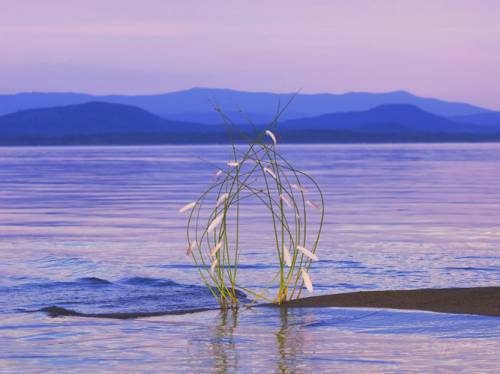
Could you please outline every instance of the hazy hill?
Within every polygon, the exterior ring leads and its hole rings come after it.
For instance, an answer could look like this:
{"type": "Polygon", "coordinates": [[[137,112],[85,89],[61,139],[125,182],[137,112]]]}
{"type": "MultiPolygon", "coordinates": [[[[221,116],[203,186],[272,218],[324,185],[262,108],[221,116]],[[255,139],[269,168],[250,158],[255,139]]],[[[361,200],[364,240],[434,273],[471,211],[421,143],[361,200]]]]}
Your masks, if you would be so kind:
{"type": "MultiPolygon", "coordinates": [[[[280,94],[261,92],[245,92],[226,89],[194,88],[187,90],[155,95],[137,95],[133,96],[121,95],[98,96],[75,93],[25,93],[10,95],[0,95],[0,115],[26,109],[58,106],[83,103],[93,101],[124,104],[136,106],[169,119],[205,123],[217,123],[218,119],[213,110],[214,101],[226,112],[236,112],[242,109],[252,117],[256,123],[266,123],[273,117],[279,103],[284,104],[290,100],[293,94],[280,94]]],[[[486,109],[463,103],[449,102],[437,99],[419,97],[404,91],[397,91],[385,93],[374,93],[356,92],[341,94],[298,94],[284,115],[284,120],[289,119],[320,115],[325,113],[367,110],[383,104],[410,104],[432,113],[445,116],[459,116],[490,112],[486,109]]]]}
{"type": "Polygon", "coordinates": [[[475,125],[458,123],[446,118],[429,113],[415,106],[404,104],[392,104],[388,105],[382,105],[365,111],[351,112],[332,113],[319,116],[287,121],[281,125],[283,130],[311,129],[318,130],[347,130],[359,132],[380,133],[394,133],[398,132],[413,133],[417,132],[434,133],[470,133],[483,132],[487,130],[475,125]]]}
{"type": "Polygon", "coordinates": [[[370,110],[354,112],[332,113],[319,116],[287,121],[280,125],[281,141],[296,143],[306,142],[319,143],[347,143],[370,142],[466,142],[489,141],[500,141],[500,126],[481,126],[469,123],[462,123],[429,113],[415,106],[403,104],[392,104],[379,106],[370,110]]]}
{"type": "Polygon", "coordinates": [[[466,123],[471,123],[483,126],[495,126],[500,127],[500,112],[491,112],[489,113],[483,113],[461,116],[456,116],[450,117],[450,119],[457,122],[466,123]]]}
{"type": "Polygon", "coordinates": [[[31,135],[60,136],[80,134],[117,133],[153,133],[172,132],[176,133],[183,132],[199,132],[204,130],[206,126],[197,124],[179,122],[166,120],[137,107],[119,104],[113,104],[98,102],[49,108],[27,110],[5,115],[0,118],[0,130],[2,135],[31,135]]]}
{"type": "Polygon", "coordinates": [[[208,142],[219,140],[221,134],[225,134],[223,128],[211,128],[205,125],[166,120],[139,108],[127,105],[96,102],[58,107],[26,110],[0,116],[0,144],[6,145],[13,144],[138,144],[186,143],[207,137],[208,142]]]}
{"type": "MultiPolygon", "coordinates": [[[[229,141],[227,129],[224,125],[209,125],[167,120],[142,109],[128,105],[97,102],[49,108],[27,110],[0,116],[0,145],[90,144],[176,144],[221,143],[229,141]]],[[[414,106],[393,104],[380,106],[366,111],[334,113],[314,117],[285,121],[280,124],[276,132],[281,142],[401,142],[424,141],[500,141],[500,126],[481,126],[459,123],[424,111],[414,106]]],[[[243,132],[251,131],[249,126],[243,126],[243,132]]],[[[243,140],[239,135],[236,139],[243,140]]],[[[261,131],[267,127],[261,126],[261,131]]]]}

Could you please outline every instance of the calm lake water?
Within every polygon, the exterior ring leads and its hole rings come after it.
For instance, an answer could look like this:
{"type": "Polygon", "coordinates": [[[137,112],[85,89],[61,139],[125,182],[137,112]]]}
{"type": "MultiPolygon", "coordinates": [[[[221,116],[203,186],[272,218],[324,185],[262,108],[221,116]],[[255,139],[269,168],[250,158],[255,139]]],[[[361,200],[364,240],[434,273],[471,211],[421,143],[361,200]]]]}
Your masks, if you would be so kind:
{"type": "MultiPolygon", "coordinates": [[[[318,370],[329,372],[497,372],[500,364],[500,318],[374,309],[296,309],[285,312],[270,307],[224,314],[219,311],[185,253],[185,217],[176,211],[194,198],[213,180],[214,165],[224,165],[231,155],[227,146],[167,146],[163,147],[114,147],[0,148],[0,372],[294,372],[318,370]],[[127,320],[75,317],[52,318],[40,309],[53,306],[85,313],[188,311],[202,307],[215,308],[205,312],[127,320]]],[[[281,151],[299,168],[312,174],[322,186],[326,199],[326,225],[318,252],[321,260],[310,269],[317,294],[362,290],[484,286],[500,285],[500,144],[438,144],[434,145],[320,145],[280,146],[281,151]]],[[[262,220],[255,215],[244,226],[249,240],[246,245],[241,276],[258,288],[263,275],[273,269],[273,252],[261,247],[262,220]]]]}

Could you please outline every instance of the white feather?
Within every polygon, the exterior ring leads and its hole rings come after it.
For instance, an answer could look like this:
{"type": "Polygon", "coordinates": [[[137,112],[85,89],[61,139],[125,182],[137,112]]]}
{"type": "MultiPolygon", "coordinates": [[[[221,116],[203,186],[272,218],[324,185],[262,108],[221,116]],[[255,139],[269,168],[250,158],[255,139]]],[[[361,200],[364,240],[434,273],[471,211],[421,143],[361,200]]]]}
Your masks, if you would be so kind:
{"type": "Polygon", "coordinates": [[[277,141],[275,135],[270,130],[266,130],[265,133],[267,135],[270,137],[274,144],[275,146],[277,143],[277,141]]]}
{"type": "Polygon", "coordinates": [[[215,257],[215,256],[222,246],[223,243],[222,238],[214,247],[211,252],[211,256],[214,257],[215,257]]]}
{"type": "Polygon", "coordinates": [[[216,258],[212,263],[210,268],[210,272],[213,276],[214,274],[214,272],[216,265],[217,267],[218,261],[216,258]]]}
{"type": "Polygon", "coordinates": [[[194,241],[190,243],[187,249],[187,253],[186,251],[187,256],[191,256],[194,249],[196,245],[196,242],[194,241]]]}
{"type": "Polygon", "coordinates": [[[288,197],[285,193],[281,193],[283,194],[280,194],[281,201],[282,199],[284,203],[285,202],[286,205],[290,208],[292,208],[292,206],[291,202],[288,197]]]}
{"type": "Polygon", "coordinates": [[[275,173],[270,169],[266,167],[263,170],[273,177],[275,179],[277,179],[277,177],[275,173]]]}
{"type": "Polygon", "coordinates": [[[302,192],[307,192],[308,190],[306,188],[299,184],[292,184],[291,187],[296,190],[302,192]]]}
{"type": "Polygon", "coordinates": [[[229,194],[227,193],[225,193],[221,195],[217,201],[216,206],[217,207],[224,203],[225,201],[229,196],[229,194]]]}
{"type": "Polygon", "coordinates": [[[308,257],[314,261],[318,261],[319,259],[315,254],[306,248],[302,246],[298,245],[297,248],[299,250],[307,257],[308,257]]]}
{"type": "Polygon", "coordinates": [[[180,211],[178,212],[183,213],[193,208],[196,204],[196,202],[192,202],[187,204],[178,210],[180,211]]]}
{"type": "Polygon", "coordinates": [[[290,267],[292,266],[292,259],[288,247],[284,247],[284,252],[283,252],[285,264],[290,267]]]}
{"type": "Polygon", "coordinates": [[[319,209],[319,205],[314,202],[310,200],[307,200],[306,203],[309,207],[316,209],[319,209]]]}
{"type": "Polygon", "coordinates": [[[307,270],[301,269],[301,274],[304,281],[304,283],[308,291],[311,293],[313,292],[313,286],[310,277],[306,271],[307,270]]]}
{"type": "Polygon", "coordinates": [[[209,226],[207,230],[207,234],[210,234],[221,222],[224,216],[224,214],[222,213],[217,216],[216,216],[209,226]]]}

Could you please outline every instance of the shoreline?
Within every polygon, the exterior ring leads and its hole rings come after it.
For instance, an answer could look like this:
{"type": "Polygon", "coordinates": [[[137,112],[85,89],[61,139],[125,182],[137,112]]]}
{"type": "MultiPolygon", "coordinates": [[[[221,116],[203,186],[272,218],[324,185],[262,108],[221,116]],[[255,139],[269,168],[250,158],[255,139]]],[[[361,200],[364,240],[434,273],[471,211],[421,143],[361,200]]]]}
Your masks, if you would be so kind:
{"type": "MultiPolygon", "coordinates": [[[[94,143],[88,142],[77,142],[73,143],[61,142],[48,142],[26,143],[15,142],[11,143],[0,143],[0,148],[83,148],[106,147],[180,147],[203,146],[229,146],[233,143],[227,142],[216,142],[195,141],[191,142],[151,142],[147,143],[133,142],[114,143],[108,142],[98,142],[94,143]]],[[[281,144],[283,146],[311,146],[340,145],[349,146],[372,145],[456,145],[485,144],[498,145],[500,142],[500,138],[496,139],[484,139],[476,140],[472,139],[462,140],[429,140],[385,141],[297,141],[288,141],[281,144]]],[[[239,145],[244,145],[244,143],[235,143],[239,145]]]]}
{"type": "MultiPolygon", "coordinates": [[[[405,290],[364,291],[307,297],[287,302],[280,306],[286,308],[341,307],[352,308],[383,308],[405,310],[417,310],[435,312],[459,314],[469,314],[500,317],[500,287],[476,287],[472,288],[419,289],[405,290]]],[[[263,304],[267,306],[279,306],[275,304],[263,304]]]]}
{"type": "MultiPolygon", "coordinates": [[[[254,307],[295,308],[323,308],[327,307],[360,308],[376,308],[400,310],[415,310],[444,313],[478,315],[500,317],[500,287],[477,287],[471,288],[420,289],[398,290],[363,291],[306,297],[281,304],[268,303],[254,305],[254,307]]],[[[215,308],[201,308],[186,310],[143,312],[84,313],[56,306],[52,306],[29,312],[44,312],[50,317],[86,317],[112,319],[131,319],[169,315],[182,315],[221,309],[215,308]]]]}

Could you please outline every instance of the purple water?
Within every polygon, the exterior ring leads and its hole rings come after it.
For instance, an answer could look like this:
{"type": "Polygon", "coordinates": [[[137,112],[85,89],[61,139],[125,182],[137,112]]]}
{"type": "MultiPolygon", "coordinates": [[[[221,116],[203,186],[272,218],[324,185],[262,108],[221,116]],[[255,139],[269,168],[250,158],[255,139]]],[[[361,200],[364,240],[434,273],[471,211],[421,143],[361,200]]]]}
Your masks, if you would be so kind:
{"type": "MultiPolygon", "coordinates": [[[[185,217],[176,210],[193,199],[213,178],[214,169],[204,160],[223,165],[230,156],[230,148],[223,146],[162,147],[0,148],[0,341],[0,371],[176,371],[294,371],[303,372],[313,370],[394,372],[423,371],[430,366],[443,371],[464,370],[494,373],[499,361],[500,322],[498,318],[384,310],[326,309],[289,311],[286,315],[275,309],[244,310],[236,316],[213,311],[128,320],[73,317],[52,318],[41,309],[56,306],[81,313],[144,313],[188,311],[217,307],[185,254],[185,217]]],[[[318,253],[321,260],[310,270],[317,294],[358,290],[445,287],[491,286],[500,284],[500,144],[438,144],[434,145],[309,145],[279,147],[296,166],[311,173],[322,185],[326,198],[327,221],[318,253]]],[[[275,267],[272,251],[266,252],[261,218],[256,215],[245,224],[246,245],[240,277],[259,289],[263,276],[275,267]]]]}

